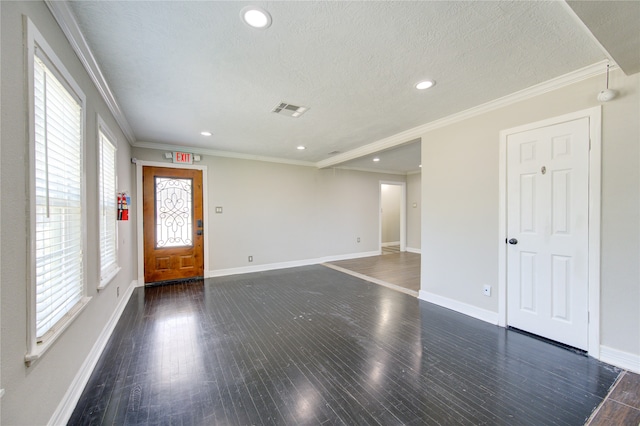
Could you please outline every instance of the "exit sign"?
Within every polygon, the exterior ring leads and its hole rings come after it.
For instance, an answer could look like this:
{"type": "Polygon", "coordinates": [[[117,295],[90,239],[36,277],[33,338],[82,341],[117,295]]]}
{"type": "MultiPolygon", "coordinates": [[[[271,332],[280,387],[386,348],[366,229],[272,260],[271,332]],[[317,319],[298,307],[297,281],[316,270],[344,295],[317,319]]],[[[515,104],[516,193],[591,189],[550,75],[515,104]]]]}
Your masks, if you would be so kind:
{"type": "Polygon", "coordinates": [[[193,154],[189,153],[181,152],[173,152],[173,163],[188,164],[193,164],[193,154]]]}

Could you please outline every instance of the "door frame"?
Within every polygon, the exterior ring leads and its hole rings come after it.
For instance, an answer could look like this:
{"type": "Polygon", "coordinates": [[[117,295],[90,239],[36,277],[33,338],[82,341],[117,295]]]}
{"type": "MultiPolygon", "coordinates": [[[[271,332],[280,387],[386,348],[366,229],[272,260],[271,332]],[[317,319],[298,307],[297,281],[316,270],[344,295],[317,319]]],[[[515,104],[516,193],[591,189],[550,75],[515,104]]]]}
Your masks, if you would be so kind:
{"type": "Polygon", "coordinates": [[[402,252],[406,251],[406,224],[407,220],[406,215],[406,182],[398,181],[384,181],[380,180],[378,187],[379,191],[378,226],[378,238],[380,254],[382,254],[382,185],[392,185],[401,187],[400,214],[400,251],[402,252]]]}
{"type": "Polygon", "coordinates": [[[207,180],[207,166],[201,165],[187,165],[159,162],[139,160],[135,159],[136,171],[136,214],[137,236],[137,274],[138,278],[137,282],[138,286],[144,285],[144,239],[143,216],[143,167],[157,167],[181,169],[193,169],[202,171],[202,194],[204,233],[203,251],[204,261],[204,277],[207,278],[209,269],[209,260],[208,256],[209,250],[209,234],[207,225],[208,221],[207,180]]]}
{"type": "Polygon", "coordinates": [[[513,134],[587,117],[589,121],[590,148],[589,153],[588,252],[588,316],[589,320],[588,329],[588,354],[598,359],[600,358],[600,244],[601,222],[601,159],[602,109],[600,105],[591,108],[500,131],[499,162],[499,220],[498,255],[498,325],[504,327],[508,325],[507,312],[507,246],[505,242],[507,237],[507,137],[513,134]]]}

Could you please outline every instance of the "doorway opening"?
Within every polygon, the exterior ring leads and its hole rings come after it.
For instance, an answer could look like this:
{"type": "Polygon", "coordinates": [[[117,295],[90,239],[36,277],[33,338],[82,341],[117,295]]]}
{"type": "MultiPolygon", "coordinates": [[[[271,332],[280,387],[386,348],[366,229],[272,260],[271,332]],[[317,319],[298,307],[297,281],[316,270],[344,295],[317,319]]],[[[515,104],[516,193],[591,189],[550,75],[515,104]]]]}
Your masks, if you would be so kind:
{"type": "Polygon", "coordinates": [[[380,181],[380,189],[379,232],[380,250],[381,254],[388,254],[402,252],[406,251],[406,183],[402,182],[392,182],[380,181]]]}

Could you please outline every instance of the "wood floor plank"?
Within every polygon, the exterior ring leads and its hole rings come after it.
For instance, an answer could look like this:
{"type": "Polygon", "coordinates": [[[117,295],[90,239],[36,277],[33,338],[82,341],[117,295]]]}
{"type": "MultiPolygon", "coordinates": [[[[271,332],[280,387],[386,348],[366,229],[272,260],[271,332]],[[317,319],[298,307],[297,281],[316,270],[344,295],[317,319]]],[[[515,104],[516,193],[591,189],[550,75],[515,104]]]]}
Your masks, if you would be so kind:
{"type": "Polygon", "coordinates": [[[516,332],[497,327],[322,266],[310,266],[135,290],[69,422],[73,425],[96,424],[230,424],[294,425],[305,424],[467,424],[582,425],[605,397],[620,371],[603,363],[516,332]]]}

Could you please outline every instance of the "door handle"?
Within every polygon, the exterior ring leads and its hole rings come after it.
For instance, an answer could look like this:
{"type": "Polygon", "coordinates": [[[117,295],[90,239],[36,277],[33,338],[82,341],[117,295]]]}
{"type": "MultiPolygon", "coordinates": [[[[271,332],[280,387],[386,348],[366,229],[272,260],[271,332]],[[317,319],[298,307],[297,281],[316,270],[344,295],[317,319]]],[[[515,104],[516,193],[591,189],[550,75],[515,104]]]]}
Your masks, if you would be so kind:
{"type": "Polygon", "coordinates": [[[201,219],[200,219],[198,220],[197,221],[197,227],[201,228],[203,227],[203,223],[201,219]]]}
{"type": "Polygon", "coordinates": [[[508,240],[508,243],[512,245],[516,245],[518,242],[518,240],[514,238],[512,238],[508,240]]]}
{"type": "Polygon", "coordinates": [[[203,231],[199,229],[198,231],[197,229],[197,235],[199,236],[203,234],[203,231]]]}

